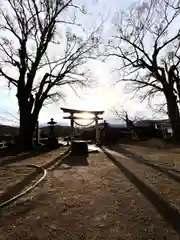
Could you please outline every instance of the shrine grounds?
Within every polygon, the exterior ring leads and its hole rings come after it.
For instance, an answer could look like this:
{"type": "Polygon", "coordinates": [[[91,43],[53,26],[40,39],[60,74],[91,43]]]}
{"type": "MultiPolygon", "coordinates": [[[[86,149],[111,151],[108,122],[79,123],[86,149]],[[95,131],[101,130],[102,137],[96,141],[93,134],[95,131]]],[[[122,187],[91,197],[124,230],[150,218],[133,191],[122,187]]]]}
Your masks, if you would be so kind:
{"type": "MultiPolygon", "coordinates": [[[[0,210],[1,219],[0,224],[0,239],[4,240],[19,239],[17,240],[54,239],[108,239],[180,239],[180,157],[180,151],[178,147],[150,146],[147,144],[137,145],[119,144],[113,146],[103,147],[91,153],[87,156],[73,156],[67,155],[61,159],[57,157],[68,149],[64,148],[48,152],[19,161],[1,165],[0,186],[0,198],[2,203],[2,197],[5,192],[14,190],[13,194],[15,194],[15,187],[19,182],[23,182],[25,178],[32,173],[32,169],[27,168],[26,164],[34,164],[43,165],[54,159],[57,159],[51,167],[47,167],[47,175],[44,181],[43,181],[30,192],[16,201],[0,210]]],[[[41,176],[37,175],[28,182],[28,187],[41,176]]],[[[27,186],[20,186],[24,188],[27,186]]]]}

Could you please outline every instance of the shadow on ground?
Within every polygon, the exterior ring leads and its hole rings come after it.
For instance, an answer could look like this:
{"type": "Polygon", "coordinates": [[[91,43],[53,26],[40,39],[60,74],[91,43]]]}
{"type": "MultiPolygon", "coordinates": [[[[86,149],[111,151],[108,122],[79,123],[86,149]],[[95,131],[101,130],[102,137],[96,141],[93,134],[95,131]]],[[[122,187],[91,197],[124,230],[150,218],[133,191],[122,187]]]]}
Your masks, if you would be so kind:
{"type": "Polygon", "coordinates": [[[7,189],[0,197],[0,201],[1,203],[8,200],[9,199],[22,192],[25,188],[25,187],[29,186],[32,182],[38,175],[42,173],[41,170],[42,169],[36,169],[36,170],[32,172],[33,173],[27,175],[23,180],[16,184],[12,186],[7,188],[7,189]]]}
{"type": "Polygon", "coordinates": [[[178,142],[172,142],[171,140],[167,140],[160,138],[149,138],[141,140],[133,139],[121,139],[119,143],[126,145],[126,144],[129,145],[143,147],[151,148],[164,149],[173,149],[178,147],[179,149],[180,145],[178,142]]]}
{"type": "MultiPolygon", "coordinates": [[[[168,171],[167,169],[163,168],[160,166],[155,165],[151,162],[147,160],[140,155],[130,151],[123,147],[119,145],[117,146],[119,147],[113,146],[107,147],[110,149],[116,151],[121,154],[125,156],[126,157],[130,158],[137,162],[141,164],[144,164],[153,168],[165,174],[169,177],[175,181],[178,181],[176,182],[180,183],[180,176],[177,175],[172,172],[168,171]]],[[[179,172],[177,171],[176,171],[174,172],[179,172]]]]}
{"type": "MultiPolygon", "coordinates": [[[[14,222],[15,220],[21,216],[23,216],[27,214],[28,212],[32,211],[40,206],[40,205],[45,204],[44,201],[45,197],[46,199],[47,194],[41,193],[42,194],[38,194],[34,199],[28,200],[30,199],[24,200],[22,199],[17,202],[16,201],[16,205],[9,208],[12,208],[12,211],[8,211],[7,212],[8,208],[1,209],[0,213],[0,217],[9,219],[10,222],[14,222]]],[[[3,223],[2,221],[0,225],[3,225],[3,223]]]]}
{"type": "Polygon", "coordinates": [[[74,156],[70,154],[71,155],[69,155],[62,160],[56,167],[57,168],[55,169],[60,168],[62,169],[67,168],[67,169],[75,166],[88,166],[89,164],[87,158],[88,158],[88,154],[74,156]]]}
{"type": "Polygon", "coordinates": [[[164,218],[165,220],[169,222],[174,229],[175,230],[179,233],[180,233],[180,223],[179,225],[180,219],[180,214],[178,210],[174,208],[164,199],[158,194],[149,187],[135,175],[128,169],[119,161],[112,155],[103,148],[101,148],[102,150],[108,158],[110,160],[118,167],[121,171],[136,187],[152,204],[157,210],[164,218]]]}
{"type": "MultiPolygon", "coordinates": [[[[23,180],[12,186],[7,188],[5,192],[1,195],[0,196],[0,203],[4,202],[8,200],[18,194],[22,192],[26,187],[31,185],[33,180],[35,180],[41,173],[42,175],[42,169],[40,168],[36,168],[34,171],[26,176],[25,177],[23,180]]],[[[44,168],[48,168],[50,167],[62,159],[62,157],[66,155],[70,150],[68,149],[67,151],[55,158],[54,159],[43,166],[44,168]]]]}
{"type": "Polygon", "coordinates": [[[45,147],[41,147],[39,148],[29,152],[18,153],[17,151],[9,150],[7,149],[3,151],[0,151],[0,166],[5,166],[9,164],[25,160],[26,159],[38,156],[42,154],[50,152],[51,150],[45,147]]]}

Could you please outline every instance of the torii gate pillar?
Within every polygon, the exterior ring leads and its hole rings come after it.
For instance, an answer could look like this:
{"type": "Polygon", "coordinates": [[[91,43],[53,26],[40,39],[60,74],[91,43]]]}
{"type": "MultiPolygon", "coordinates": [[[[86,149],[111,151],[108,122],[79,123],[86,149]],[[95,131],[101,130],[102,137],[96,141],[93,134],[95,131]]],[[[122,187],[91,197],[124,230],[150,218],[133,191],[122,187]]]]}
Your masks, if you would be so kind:
{"type": "Polygon", "coordinates": [[[75,114],[71,113],[71,137],[73,140],[74,136],[74,115],[75,114]]]}
{"type": "Polygon", "coordinates": [[[99,144],[100,142],[100,134],[98,125],[98,121],[99,119],[97,114],[95,114],[95,120],[96,134],[96,144],[99,144]]]}

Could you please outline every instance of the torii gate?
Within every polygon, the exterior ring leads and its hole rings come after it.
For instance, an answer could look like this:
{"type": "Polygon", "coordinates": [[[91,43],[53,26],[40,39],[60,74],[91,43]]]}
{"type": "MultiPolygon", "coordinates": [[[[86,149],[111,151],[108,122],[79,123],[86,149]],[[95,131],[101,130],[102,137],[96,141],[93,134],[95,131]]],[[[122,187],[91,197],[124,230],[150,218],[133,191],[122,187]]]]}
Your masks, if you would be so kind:
{"type": "Polygon", "coordinates": [[[62,118],[65,119],[70,119],[71,121],[71,135],[73,139],[74,135],[74,121],[75,119],[80,120],[93,120],[95,121],[96,133],[96,144],[99,144],[100,143],[99,139],[100,141],[100,135],[98,125],[98,120],[103,120],[103,118],[101,118],[97,115],[101,115],[105,112],[103,111],[95,111],[79,110],[75,109],[61,108],[61,110],[65,113],[70,113],[70,116],[64,117],[62,118]],[[91,118],[83,118],[75,116],[74,115],[74,114],[78,114],[78,113],[82,114],[84,113],[88,114],[92,114],[95,116],[91,118]]]}

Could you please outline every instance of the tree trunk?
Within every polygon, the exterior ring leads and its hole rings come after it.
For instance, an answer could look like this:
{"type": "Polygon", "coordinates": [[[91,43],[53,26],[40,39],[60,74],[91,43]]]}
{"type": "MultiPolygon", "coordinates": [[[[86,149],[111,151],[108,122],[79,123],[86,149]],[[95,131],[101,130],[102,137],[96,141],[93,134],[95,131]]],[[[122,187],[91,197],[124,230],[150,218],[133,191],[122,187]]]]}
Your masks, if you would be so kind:
{"type": "Polygon", "coordinates": [[[34,148],[33,135],[35,129],[35,125],[30,121],[31,120],[26,118],[26,117],[20,119],[20,124],[18,140],[18,146],[20,150],[26,150],[24,151],[32,150],[34,148]]]}
{"type": "Polygon", "coordinates": [[[32,113],[31,114],[32,107],[29,107],[29,103],[28,99],[22,98],[18,98],[20,115],[20,123],[18,139],[17,140],[18,148],[25,151],[32,150],[34,147],[33,135],[35,130],[36,124],[38,117],[39,112],[36,113],[36,115],[32,113]]]}
{"type": "Polygon", "coordinates": [[[135,136],[135,139],[139,139],[139,135],[135,126],[133,122],[134,121],[129,120],[128,116],[126,114],[126,125],[129,132],[130,130],[131,134],[133,140],[135,136]]]}
{"type": "Polygon", "coordinates": [[[178,141],[180,141],[180,116],[178,107],[177,103],[177,99],[175,95],[173,94],[166,94],[167,103],[168,113],[169,118],[172,126],[173,136],[173,140],[178,141]]]}

